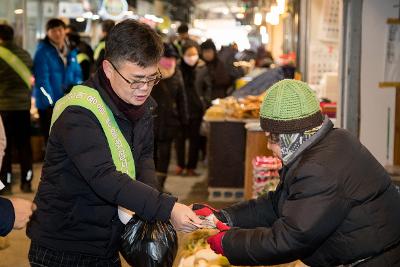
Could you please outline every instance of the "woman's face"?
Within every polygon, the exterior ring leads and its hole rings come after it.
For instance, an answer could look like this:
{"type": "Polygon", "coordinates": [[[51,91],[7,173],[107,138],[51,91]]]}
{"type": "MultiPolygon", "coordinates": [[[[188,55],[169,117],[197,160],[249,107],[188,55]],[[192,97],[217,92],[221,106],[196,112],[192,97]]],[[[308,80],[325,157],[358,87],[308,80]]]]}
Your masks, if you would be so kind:
{"type": "Polygon", "coordinates": [[[281,149],[279,141],[279,135],[277,134],[272,134],[268,132],[264,132],[267,137],[267,147],[272,151],[274,156],[279,157],[277,158],[282,159],[281,149]]]}
{"type": "Polygon", "coordinates": [[[185,51],[184,56],[190,57],[193,56],[198,56],[198,52],[196,48],[195,47],[191,47],[189,48],[185,51]]]}
{"type": "Polygon", "coordinates": [[[199,57],[197,49],[194,47],[190,47],[184,52],[183,59],[187,65],[191,66],[195,66],[197,64],[199,57]]]}

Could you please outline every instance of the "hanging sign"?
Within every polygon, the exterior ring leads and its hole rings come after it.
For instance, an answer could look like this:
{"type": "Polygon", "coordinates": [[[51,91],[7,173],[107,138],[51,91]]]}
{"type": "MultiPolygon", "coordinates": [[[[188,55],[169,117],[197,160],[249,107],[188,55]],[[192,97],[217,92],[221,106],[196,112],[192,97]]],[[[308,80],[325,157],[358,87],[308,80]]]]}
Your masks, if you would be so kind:
{"type": "Polygon", "coordinates": [[[379,87],[400,87],[400,19],[391,19],[391,18],[387,20],[387,32],[385,40],[384,68],[383,81],[379,83],[379,87]]]}
{"type": "Polygon", "coordinates": [[[98,13],[103,19],[106,19],[119,20],[123,18],[128,10],[128,4],[126,0],[103,0],[102,4],[98,13]]]}

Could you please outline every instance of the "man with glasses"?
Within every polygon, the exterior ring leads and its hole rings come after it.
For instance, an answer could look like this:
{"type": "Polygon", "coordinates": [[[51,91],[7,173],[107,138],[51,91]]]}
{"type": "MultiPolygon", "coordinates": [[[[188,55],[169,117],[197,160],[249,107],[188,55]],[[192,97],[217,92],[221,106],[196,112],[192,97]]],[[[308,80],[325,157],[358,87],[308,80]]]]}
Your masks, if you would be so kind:
{"type": "Polygon", "coordinates": [[[268,136],[268,148],[283,161],[283,167],[280,173],[280,183],[275,191],[271,191],[254,200],[244,202],[219,210],[200,204],[192,205],[198,215],[207,216],[213,214],[221,221],[230,225],[215,224],[221,231],[208,239],[212,249],[226,256],[232,265],[272,265],[286,263],[299,259],[309,266],[373,267],[388,266],[400,266],[400,196],[386,171],[364,146],[347,130],[334,128],[332,122],[321,114],[318,100],[308,84],[294,80],[284,80],[275,84],[268,89],[260,110],[260,125],[268,136]],[[236,227],[229,230],[229,226],[236,227]]]}
{"type": "Polygon", "coordinates": [[[152,113],[156,103],[149,96],[153,86],[159,82],[161,76],[157,66],[163,52],[163,45],[159,36],[148,26],[133,20],[125,20],[115,26],[107,37],[105,58],[95,75],[84,84],[73,88],[70,93],[58,101],[54,109],[51,130],[40,184],[34,201],[37,205],[37,210],[34,214],[27,230],[27,234],[32,240],[29,255],[30,266],[121,266],[118,251],[120,238],[124,224],[130,219],[127,210],[134,212],[143,219],[149,221],[159,220],[164,221],[170,220],[177,230],[192,231],[201,220],[185,205],[177,203],[175,197],[160,192],[154,189],[157,185],[153,157],[153,124],[152,113]]]}

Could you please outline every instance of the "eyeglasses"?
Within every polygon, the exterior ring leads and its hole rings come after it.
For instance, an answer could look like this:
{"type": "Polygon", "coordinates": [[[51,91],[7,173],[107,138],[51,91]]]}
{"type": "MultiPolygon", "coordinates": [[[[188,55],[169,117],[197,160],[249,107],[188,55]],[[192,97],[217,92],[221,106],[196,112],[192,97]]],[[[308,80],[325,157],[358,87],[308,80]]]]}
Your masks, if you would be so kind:
{"type": "Polygon", "coordinates": [[[131,89],[134,90],[140,89],[144,87],[147,83],[147,86],[151,88],[158,84],[162,78],[162,75],[159,69],[158,70],[157,76],[153,79],[145,80],[136,80],[130,81],[127,79],[122,75],[111,61],[109,61],[112,66],[124,81],[129,84],[131,89]]]}
{"type": "Polygon", "coordinates": [[[268,136],[268,142],[271,144],[279,144],[280,140],[279,138],[279,134],[271,133],[268,136]]]}

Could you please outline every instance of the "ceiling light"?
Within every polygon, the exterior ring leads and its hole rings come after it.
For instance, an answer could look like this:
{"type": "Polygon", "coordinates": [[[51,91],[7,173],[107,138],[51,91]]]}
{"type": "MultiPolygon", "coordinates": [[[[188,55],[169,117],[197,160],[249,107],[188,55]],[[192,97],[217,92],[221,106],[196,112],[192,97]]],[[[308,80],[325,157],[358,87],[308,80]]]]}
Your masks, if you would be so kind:
{"type": "Polygon", "coordinates": [[[258,12],[256,14],[255,12],[254,20],[254,24],[257,25],[261,25],[262,21],[262,14],[258,12]]]}

